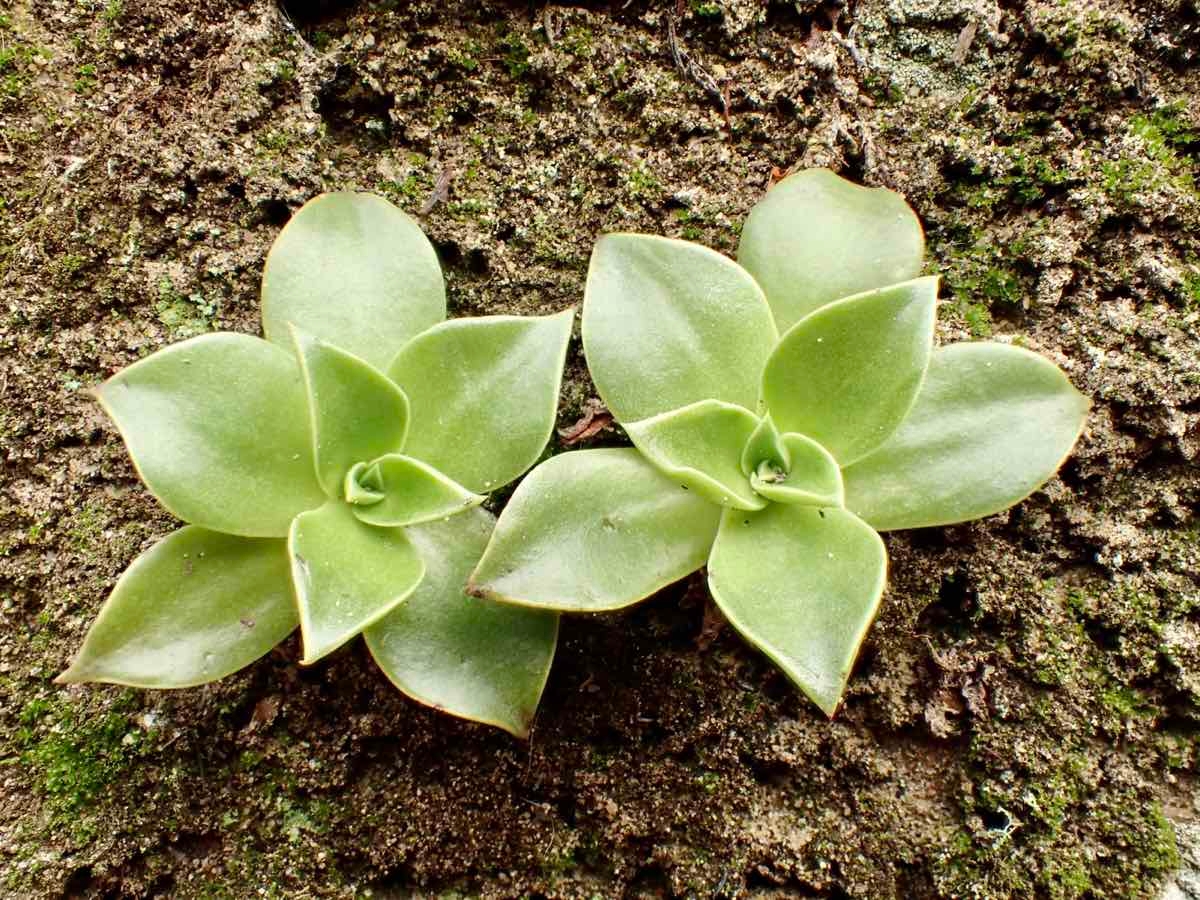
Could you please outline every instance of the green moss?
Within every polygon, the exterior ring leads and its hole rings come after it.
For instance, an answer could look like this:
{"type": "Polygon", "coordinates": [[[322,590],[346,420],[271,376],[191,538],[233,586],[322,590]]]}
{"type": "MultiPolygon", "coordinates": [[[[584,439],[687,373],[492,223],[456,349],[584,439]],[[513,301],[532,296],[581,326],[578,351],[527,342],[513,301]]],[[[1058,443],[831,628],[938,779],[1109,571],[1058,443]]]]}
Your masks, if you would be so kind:
{"type": "Polygon", "coordinates": [[[59,280],[69,281],[77,276],[87,265],[89,261],[88,257],[82,254],[74,253],[67,253],[56,258],[51,267],[52,274],[59,280]]]}
{"type": "Polygon", "coordinates": [[[88,502],[72,515],[70,527],[67,533],[67,544],[76,551],[85,552],[92,548],[102,537],[103,531],[109,521],[109,515],[106,504],[102,500],[95,499],[88,502]]]}
{"type": "Polygon", "coordinates": [[[293,136],[284,131],[278,130],[270,130],[256,135],[255,139],[259,147],[271,155],[279,155],[285,152],[292,146],[294,141],[293,136]]]}
{"type": "Polygon", "coordinates": [[[654,198],[661,192],[662,185],[644,164],[640,164],[629,171],[626,177],[626,186],[629,193],[634,198],[643,200],[654,198]]]}
{"type": "Polygon", "coordinates": [[[690,9],[693,14],[699,18],[706,19],[722,19],[723,13],[720,4],[709,0],[690,0],[690,9]]]}
{"type": "Polygon", "coordinates": [[[21,38],[19,34],[10,40],[6,35],[15,30],[10,19],[6,17],[0,35],[5,35],[0,41],[0,107],[7,100],[21,99],[26,94],[33,72],[33,64],[36,59],[48,60],[52,58],[52,54],[49,50],[36,46],[21,38]]]}
{"type": "Polygon", "coordinates": [[[1080,861],[1073,861],[1063,866],[1050,865],[1046,878],[1050,896],[1064,900],[1072,900],[1083,897],[1091,891],[1093,886],[1085,864],[1080,861]]]}
{"type": "Polygon", "coordinates": [[[86,838],[95,824],[89,817],[81,817],[80,813],[96,805],[109,788],[141,755],[146,733],[132,726],[128,713],[133,705],[133,692],[125,692],[108,711],[98,714],[56,697],[40,697],[27,701],[19,717],[20,726],[14,738],[21,762],[33,776],[34,785],[45,798],[50,812],[55,819],[72,829],[77,838],[86,838]]]}
{"type": "Polygon", "coordinates": [[[502,35],[497,44],[500,54],[500,61],[512,79],[521,79],[529,72],[531,51],[519,34],[509,31],[502,35]]]}
{"type": "Polygon", "coordinates": [[[72,86],[74,92],[83,96],[88,96],[95,92],[99,84],[97,73],[97,68],[95,64],[87,63],[79,66],[76,71],[76,78],[72,86]]]}
{"type": "Polygon", "coordinates": [[[169,277],[163,277],[159,284],[159,298],[155,305],[157,319],[170,331],[173,338],[178,340],[204,333],[211,330],[218,308],[216,301],[208,300],[200,293],[193,293],[185,296],[178,291],[169,277]]]}
{"type": "MultiPolygon", "coordinates": [[[[380,181],[377,189],[398,205],[411,207],[414,203],[424,200],[432,190],[434,186],[433,180],[424,169],[407,175],[402,181],[380,181]]],[[[421,159],[422,165],[425,160],[421,159]]]]}
{"type": "Polygon", "coordinates": [[[574,56],[582,58],[590,58],[595,54],[594,41],[594,34],[591,29],[585,26],[571,26],[564,34],[561,39],[561,45],[566,52],[574,56]]]}
{"type": "Polygon", "coordinates": [[[474,73],[480,69],[480,61],[485,51],[483,46],[476,40],[468,39],[461,46],[450,48],[446,54],[447,62],[467,73],[474,73]]]}
{"type": "Polygon", "coordinates": [[[1181,284],[1181,293],[1185,308],[1190,310],[1200,308],[1200,269],[1194,268],[1184,273],[1181,284]]]}
{"type": "Polygon", "coordinates": [[[1138,202],[1143,194],[1165,188],[1173,188],[1195,196],[1197,190],[1194,173],[1200,161],[1187,151],[1198,139],[1198,132],[1182,120],[1183,104],[1174,104],[1158,108],[1151,113],[1135,115],[1127,124],[1127,134],[1140,145],[1141,153],[1127,153],[1101,164],[1101,189],[1114,201],[1126,205],[1138,202]]]}

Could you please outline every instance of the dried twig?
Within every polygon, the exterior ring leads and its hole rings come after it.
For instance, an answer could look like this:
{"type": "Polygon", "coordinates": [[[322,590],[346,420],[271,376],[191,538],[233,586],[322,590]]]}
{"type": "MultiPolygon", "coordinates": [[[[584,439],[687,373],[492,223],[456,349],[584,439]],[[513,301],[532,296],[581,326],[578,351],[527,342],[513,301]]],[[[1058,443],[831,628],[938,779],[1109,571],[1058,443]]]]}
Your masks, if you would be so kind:
{"type": "Polygon", "coordinates": [[[595,435],[605,428],[610,426],[613,420],[612,414],[597,404],[589,407],[581,418],[571,426],[557,430],[563,446],[571,446],[584,441],[595,435]]]}
{"type": "Polygon", "coordinates": [[[446,165],[440,172],[434,187],[430,195],[419,210],[418,215],[425,216],[439,203],[448,199],[449,187],[455,174],[452,166],[446,165]]]}
{"type": "Polygon", "coordinates": [[[673,13],[667,15],[667,26],[668,42],[674,63],[681,73],[692,80],[708,94],[718,105],[725,119],[727,127],[731,127],[730,104],[728,96],[711,74],[696,62],[679,43],[676,24],[683,14],[684,3],[679,0],[673,13]]]}

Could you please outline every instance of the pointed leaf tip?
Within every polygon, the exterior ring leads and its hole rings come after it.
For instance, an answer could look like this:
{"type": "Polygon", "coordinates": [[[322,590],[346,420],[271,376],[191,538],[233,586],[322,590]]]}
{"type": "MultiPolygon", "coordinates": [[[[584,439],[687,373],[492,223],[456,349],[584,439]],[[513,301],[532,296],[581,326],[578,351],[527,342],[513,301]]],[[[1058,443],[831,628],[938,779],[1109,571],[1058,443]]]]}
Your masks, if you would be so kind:
{"type": "Polygon", "coordinates": [[[1064,372],[1050,360],[1024,349],[993,342],[954,344],[934,352],[922,391],[900,428],[876,451],[845,469],[846,505],[880,531],[946,525],[991,515],[1015,505],[1052,478],[1074,446],[1086,422],[1090,400],[1074,388],[1064,372]]]}
{"type": "Polygon", "coordinates": [[[297,516],[287,543],[304,647],[303,665],[311,665],[335,650],[405,601],[419,585],[426,566],[402,529],[373,527],[358,520],[349,504],[333,500],[320,508],[297,516]]]}
{"type": "Polygon", "coordinates": [[[593,612],[617,609],[639,601],[702,566],[715,534],[721,509],[663,476],[633,448],[573,451],[555,456],[538,466],[519,485],[497,523],[496,530],[468,583],[472,595],[550,610],[593,612]]]}
{"type": "Polygon", "coordinates": [[[750,482],[741,469],[742,452],[755,432],[758,423],[755,416],[743,407],[715,400],[706,400],[647,419],[627,424],[625,429],[638,450],[668,478],[691,489],[712,503],[744,509],[761,509],[766,502],[752,490],[750,482]]]}
{"type": "Polygon", "coordinates": [[[272,344],[244,334],[212,333],[170,345],[125,368],[95,390],[101,404],[119,428],[138,473],[163,506],[182,520],[221,532],[252,537],[283,537],[296,513],[321,504],[323,494],[314,476],[302,377],[293,355],[272,344]]]}
{"type": "Polygon", "coordinates": [[[711,249],[690,242],[640,234],[608,234],[596,243],[589,266],[584,301],[582,332],[588,365],[601,397],[617,419],[624,423],[648,418],[704,400],[714,399],[754,409],[758,397],[757,376],[778,336],[765,297],[752,276],[733,261],[711,249]]]}
{"type": "Polygon", "coordinates": [[[297,617],[291,590],[284,540],[240,538],[189,525],[164,538],[134,560],[120,578],[89,631],[72,665],[54,680],[60,684],[98,681],[147,688],[182,688],[210,682],[243,668],[269,651],[296,627],[297,617]]]}
{"type": "Polygon", "coordinates": [[[708,565],[709,586],[715,602],[734,628],[776,664],[811,699],[830,717],[836,712],[862,642],[876,614],[886,581],[886,553],[880,537],[867,525],[846,510],[772,504],[759,513],[726,510],[708,565]]]}
{"type": "Polygon", "coordinates": [[[364,633],[369,650],[386,675],[401,691],[419,702],[469,720],[498,727],[521,739],[527,739],[552,662],[557,639],[558,615],[465,597],[461,586],[486,545],[494,520],[485,510],[473,510],[443,521],[428,522],[405,530],[428,567],[424,579],[411,598],[364,633]]]}
{"type": "Polygon", "coordinates": [[[918,395],[932,349],[938,278],[925,277],[839,300],[822,308],[800,321],[781,339],[767,363],[762,378],[762,398],[779,430],[803,434],[817,441],[845,467],[881,445],[901,423],[918,395]]]}
{"type": "Polygon", "coordinates": [[[573,308],[554,315],[538,317],[498,316],[454,319],[430,329],[404,346],[389,366],[389,376],[406,391],[411,403],[413,425],[403,452],[428,464],[470,490],[484,495],[511,482],[536,462],[550,439],[555,419],[563,367],[574,318],[573,308]]]}
{"type": "Polygon", "coordinates": [[[401,454],[392,454],[380,458],[371,464],[369,470],[374,480],[372,484],[380,497],[379,502],[354,506],[354,514],[361,522],[382,527],[400,527],[413,525],[458,514],[484,502],[485,496],[473,493],[423,462],[401,454]]]}

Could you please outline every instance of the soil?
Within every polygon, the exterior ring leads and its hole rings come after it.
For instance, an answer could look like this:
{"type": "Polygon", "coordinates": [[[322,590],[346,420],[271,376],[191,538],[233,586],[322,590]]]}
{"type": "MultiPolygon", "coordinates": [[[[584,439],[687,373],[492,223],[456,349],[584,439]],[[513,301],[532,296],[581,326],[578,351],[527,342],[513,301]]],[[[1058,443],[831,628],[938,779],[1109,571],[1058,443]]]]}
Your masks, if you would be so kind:
{"type": "MultiPolygon", "coordinates": [[[[919,0],[679,2],[671,0],[573,4],[300,0],[9,0],[0,13],[0,896],[16,898],[485,897],[1154,898],[1179,861],[1176,836],[1195,835],[1200,688],[1200,4],[1192,0],[919,0]],[[603,231],[630,230],[686,237],[732,253],[743,216],[780,172],[816,164],[904,193],[927,226],[930,272],[942,273],[941,342],[988,337],[1030,346],[1054,359],[1095,402],[1084,439],[1057,479],[1012,511],[967,525],[888,535],[892,582],[839,716],[830,723],[712,614],[700,580],[684,582],[625,614],[569,619],[531,741],[447,718],[400,697],[356,643],[314,668],[300,669],[295,638],[245,671],[205,688],[173,692],[53,686],[120,571],[174,524],[139,484],[117,436],[85,389],[171,340],[213,329],[258,331],[257,284],[266,248],[293,210],[323,189],[377,190],[421,218],[446,267],[452,314],[548,313],[579,304],[590,246],[603,231]]],[[[574,340],[559,424],[574,424],[594,397],[574,340]]],[[[591,446],[623,441],[611,428],[588,438],[591,446]]]]}

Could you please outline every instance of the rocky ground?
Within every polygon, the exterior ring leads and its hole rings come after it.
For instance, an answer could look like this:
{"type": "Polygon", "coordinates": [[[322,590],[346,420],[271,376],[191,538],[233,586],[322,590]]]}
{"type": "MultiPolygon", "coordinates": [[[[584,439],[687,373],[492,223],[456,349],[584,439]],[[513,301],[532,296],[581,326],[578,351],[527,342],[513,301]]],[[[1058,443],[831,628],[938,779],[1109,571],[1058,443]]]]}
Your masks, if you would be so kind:
{"type": "MultiPolygon", "coordinates": [[[[488,897],[1153,898],[1193,844],[1200,704],[1200,19],[1198,0],[861,0],[857,3],[665,0],[576,4],[126,0],[9,0],[0,13],[0,895],[13,898],[488,897]],[[53,685],[122,568],[174,524],[140,486],[116,434],[85,390],[168,341],[216,328],[257,332],[257,285],[266,248],[295,207],[323,189],[377,190],[420,218],[445,264],[452,314],[549,313],[579,303],[590,245],[602,231],[633,230],[686,237],[732,252],[743,216],[779,172],[812,164],[904,192],[927,226],[930,270],[944,275],[939,340],[991,338],[1025,344],[1053,358],[1096,403],[1084,439],[1057,479],[1013,511],[968,525],[887,536],[892,583],[838,719],[828,722],[710,612],[701,580],[680,584],[627,614],[569,620],[531,741],[439,716],[400,697],[356,643],[313,669],[299,669],[294,639],[248,670],[207,688],[165,693],[53,685]]],[[[574,340],[559,424],[576,422],[594,394],[574,340]]],[[[1198,881],[1186,872],[1168,890],[1185,897],[1198,881]]]]}

